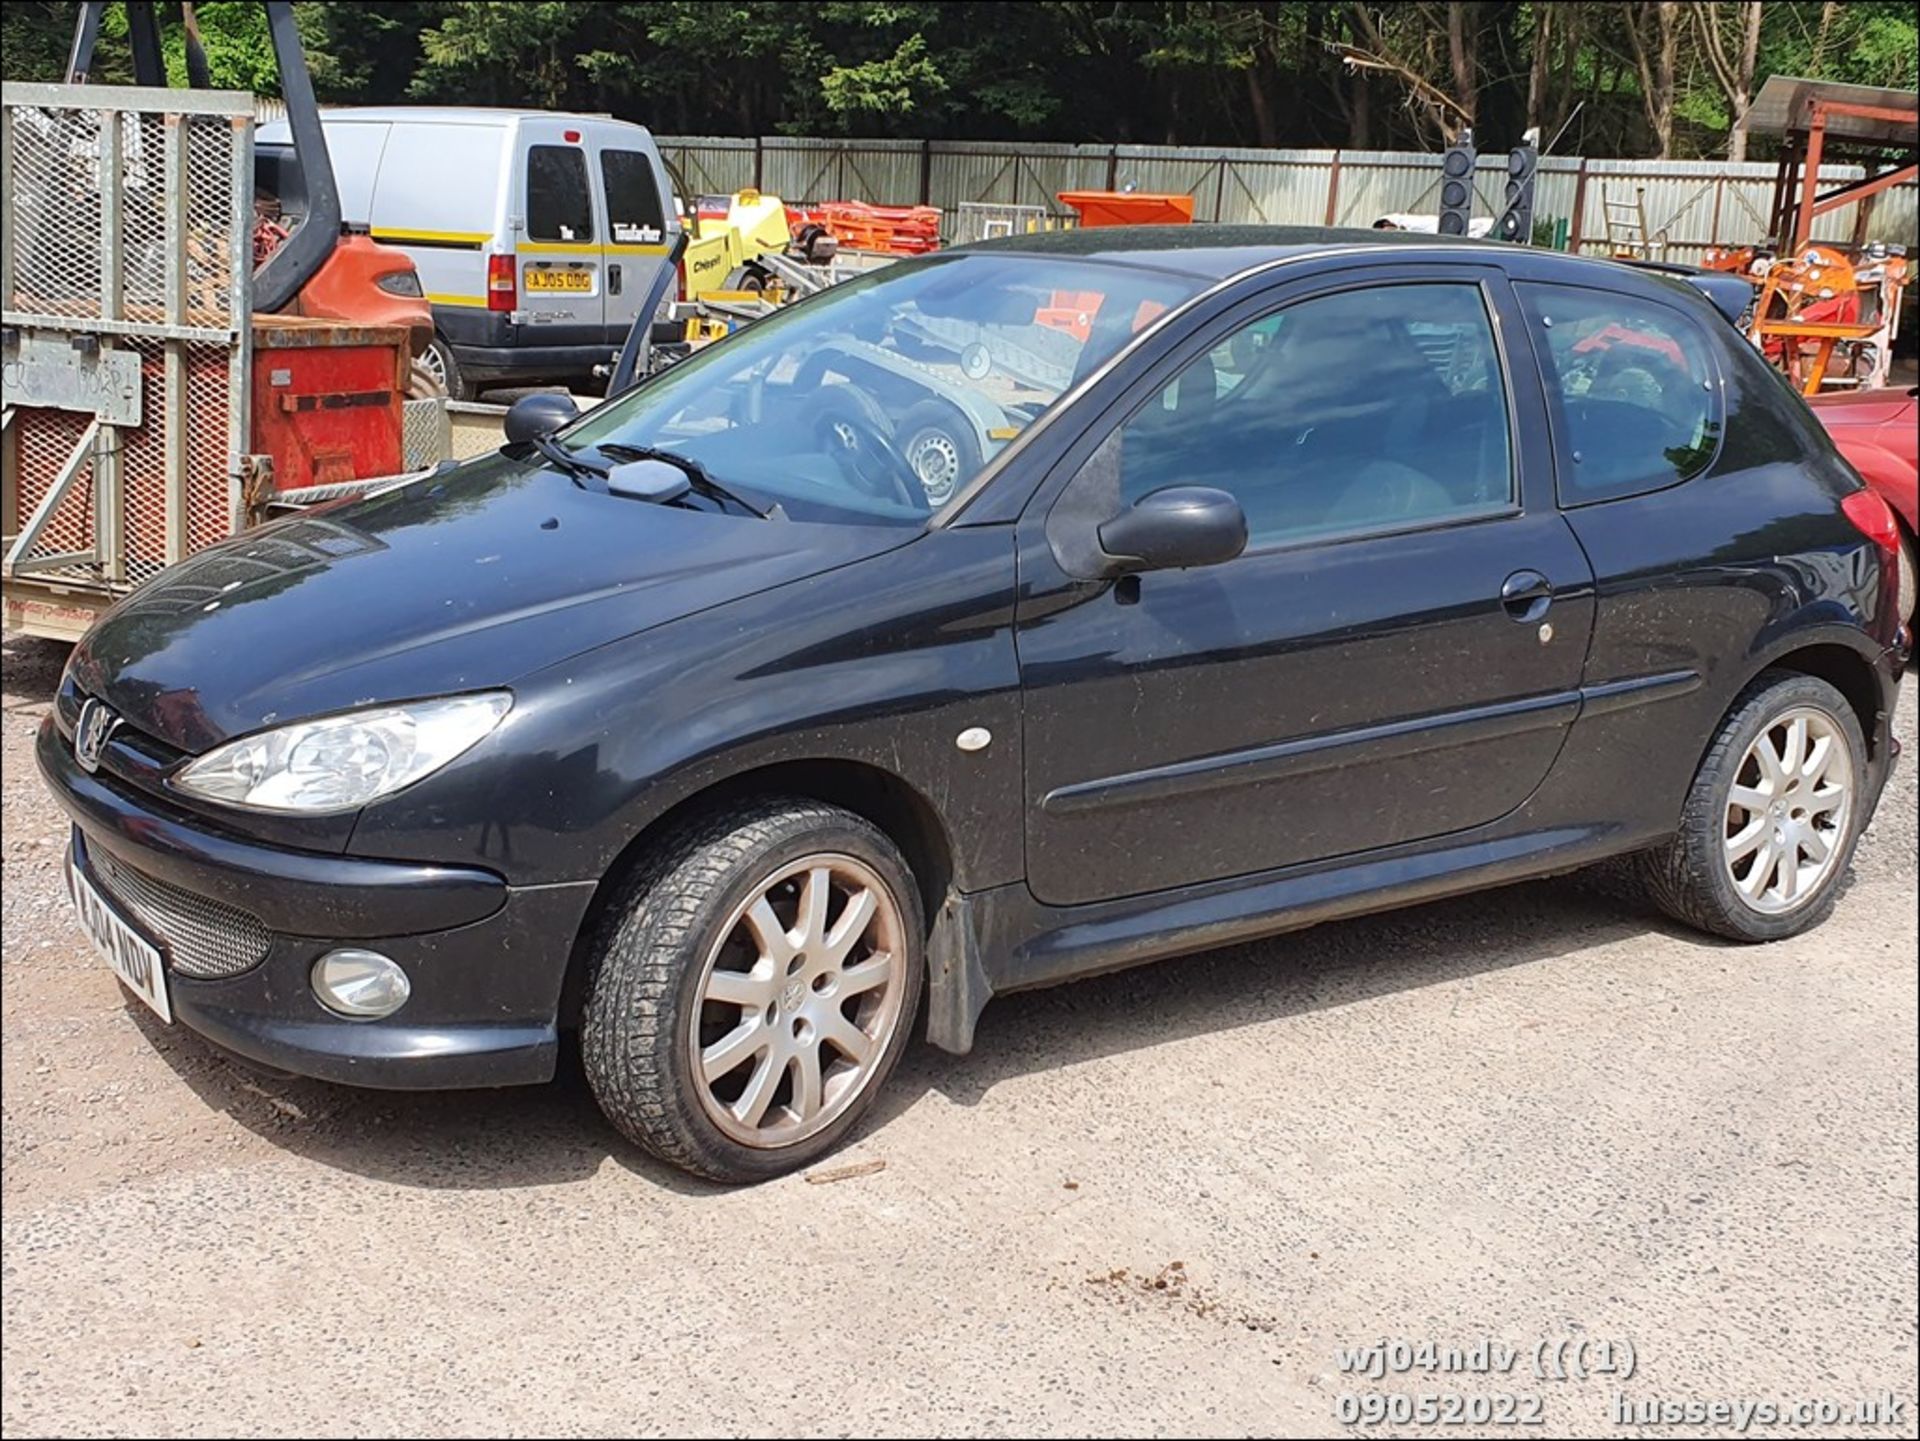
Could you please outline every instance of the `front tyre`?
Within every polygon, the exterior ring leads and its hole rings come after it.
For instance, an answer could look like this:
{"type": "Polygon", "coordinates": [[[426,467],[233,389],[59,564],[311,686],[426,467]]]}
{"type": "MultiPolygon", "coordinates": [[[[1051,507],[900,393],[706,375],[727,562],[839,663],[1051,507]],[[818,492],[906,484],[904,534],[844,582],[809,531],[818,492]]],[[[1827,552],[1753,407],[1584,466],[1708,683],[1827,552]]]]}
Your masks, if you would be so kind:
{"type": "Polygon", "coordinates": [[[1766,672],[1744,691],[1715,734],[1688,795],[1679,832],[1668,844],[1641,857],[1641,873],[1651,897],[1671,916],[1697,928],[1740,941],[1766,941],[1799,934],[1825,919],[1835,903],[1865,812],[1866,744],[1857,718],[1843,696],[1826,681],[1798,674],[1766,672]]]}
{"type": "Polygon", "coordinates": [[[859,816],[819,802],[793,799],[747,803],[716,814],[666,840],[610,906],[592,955],[581,1042],[586,1075],[603,1112],[625,1136],[666,1161],[715,1181],[753,1183],[803,1167],[839,1144],[865,1111],[906,1048],[923,985],[924,914],[911,871],[887,836],[859,816]]]}
{"type": "Polygon", "coordinates": [[[449,344],[437,331],[433,338],[416,363],[429,378],[438,384],[440,392],[455,401],[472,401],[475,394],[449,344]]]}

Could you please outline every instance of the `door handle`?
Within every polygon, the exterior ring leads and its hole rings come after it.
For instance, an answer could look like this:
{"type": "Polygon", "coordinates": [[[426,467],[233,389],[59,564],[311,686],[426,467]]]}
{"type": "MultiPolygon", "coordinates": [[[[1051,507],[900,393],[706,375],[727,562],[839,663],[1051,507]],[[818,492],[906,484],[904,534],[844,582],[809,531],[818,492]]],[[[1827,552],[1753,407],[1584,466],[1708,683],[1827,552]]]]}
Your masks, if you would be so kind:
{"type": "Polygon", "coordinates": [[[1534,624],[1543,619],[1552,603],[1553,588],[1546,576],[1534,570],[1521,570],[1510,575],[1502,585],[1500,595],[1501,603],[1509,618],[1517,623],[1534,624]]]}
{"type": "Polygon", "coordinates": [[[608,286],[609,295],[620,295],[622,290],[622,266],[616,263],[607,266],[608,286]]]}

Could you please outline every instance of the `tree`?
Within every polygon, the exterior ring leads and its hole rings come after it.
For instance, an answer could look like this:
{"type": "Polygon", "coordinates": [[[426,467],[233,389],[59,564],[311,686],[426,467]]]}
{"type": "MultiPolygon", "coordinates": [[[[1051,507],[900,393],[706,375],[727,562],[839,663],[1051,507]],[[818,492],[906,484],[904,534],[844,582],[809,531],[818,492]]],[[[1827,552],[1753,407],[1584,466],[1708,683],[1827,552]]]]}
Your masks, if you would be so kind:
{"type": "Polygon", "coordinates": [[[1736,4],[1723,4],[1708,0],[1694,0],[1690,7],[1694,29],[1713,76],[1725,98],[1730,117],[1727,157],[1734,164],[1746,159],[1749,117],[1764,16],[1763,0],[1742,0],[1736,4]],[[1730,20],[1735,31],[1731,44],[1726,30],[1730,20]]]}
{"type": "Polygon", "coordinates": [[[1643,108],[1655,142],[1655,155],[1665,159],[1673,154],[1675,79],[1681,17],[1679,0],[1656,0],[1652,3],[1629,4],[1623,7],[1626,30],[1639,80],[1643,108]]]}
{"type": "Polygon", "coordinates": [[[1354,4],[1352,14],[1360,43],[1340,47],[1344,59],[1357,70],[1375,71],[1392,77],[1406,89],[1406,109],[1430,126],[1441,144],[1450,144],[1462,129],[1473,125],[1478,94],[1468,71],[1468,84],[1461,86],[1461,67],[1457,59],[1444,74],[1438,64],[1436,34],[1430,26],[1409,26],[1385,8],[1354,4]]]}
{"type": "MultiPolygon", "coordinates": [[[[818,134],[1433,150],[1470,123],[1485,146],[1512,144],[1529,125],[1551,140],[1577,111],[1561,150],[1592,155],[1748,155],[1774,143],[1751,133],[1751,99],[1769,74],[1794,74],[1910,89],[1920,47],[1911,0],[1589,0],[1028,0],[1020,5],[966,0],[602,0],[596,4],[537,0],[298,0],[296,9],[316,90],[324,103],[438,102],[605,110],[669,134],[818,134]]],[[[271,93],[277,86],[255,2],[205,0],[196,9],[214,84],[271,93]]],[[[77,6],[65,0],[11,0],[0,8],[6,77],[46,81],[61,75],[77,6]]],[[[94,71],[101,80],[129,79],[121,7],[113,7],[94,71]]],[[[184,70],[179,0],[159,4],[173,71],[184,70]]]]}

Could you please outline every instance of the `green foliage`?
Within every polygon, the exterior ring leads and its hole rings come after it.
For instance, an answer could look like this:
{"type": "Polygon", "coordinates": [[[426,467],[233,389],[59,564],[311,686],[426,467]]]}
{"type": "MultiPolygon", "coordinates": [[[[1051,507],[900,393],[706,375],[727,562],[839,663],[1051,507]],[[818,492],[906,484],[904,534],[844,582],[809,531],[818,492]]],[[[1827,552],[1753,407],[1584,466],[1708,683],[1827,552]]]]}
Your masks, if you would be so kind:
{"type": "MultiPolygon", "coordinates": [[[[1434,112],[1411,100],[1418,80],[1471,108],[1484,143],[1503,144],[1531,121],[1553,129],[1583,102],[1561,150],[1620,155],[1648,154],[1652,141],[1631,41],[1653,12],[1643,3],[1291,3],[1287,0],[845,0],[653,0],[649,3],[474,0],[303,0],[295,7],[318,94],[329,103],[442,102],[606,110],[670,133],[815,133],[1204,144],[1434,148],[1434,112]],[[1472,81],[1461,95],[1447,27],[1458,15],[1470,45],[1472,81]],[[1392,68],[1348,72],[1336,51],[1345,44],[1383,53],[1392,68]],[[1544,50],[1551,98],[1529,101],[1529,75],[1544,50]]],[[[1755,83],[1776,72],[1912,88],[1920,46],[1913,5],[1892,0],[1768,0],[1755,83]]],[[[261,5],[244,0],[203,0],[196,9],[214,85],[274,94],[278,83],[261,5]]],[[[1732,116],[1694,33],[1686,27],[1675,60],[1672,144],[1680,155],[1724,155],[1732,116]]],[[[77,6],[57,0],[7,0],[0,11],[6,77],[55,80],[62,73],[77,6]]],[[[111,8],[94,73],[107,80],[127,79],[124,14],[111,8]]],[[[170,77],[185,79],[179,2],[160,4],[170,77]]],[[[1732,5],[1721,7],[1728,33],[1738,29],[1732,5]]]]}
{"type": "Polygon", "coordinates": [[[928,57],[925,37],[917,32],[899,43],[891,55],[851,65],[836,65],[821,77],[821,88],[827,107],[838,116],[876,119],[910,115],[950,88],[938,66],[928,57]]]}
{"type": "Polygon", "coordinates": [[[53,0],[9,0],[0,7],[0,67],[8,81],[57,81],[63,76],[72,34],[74,5],[53,0]]]}

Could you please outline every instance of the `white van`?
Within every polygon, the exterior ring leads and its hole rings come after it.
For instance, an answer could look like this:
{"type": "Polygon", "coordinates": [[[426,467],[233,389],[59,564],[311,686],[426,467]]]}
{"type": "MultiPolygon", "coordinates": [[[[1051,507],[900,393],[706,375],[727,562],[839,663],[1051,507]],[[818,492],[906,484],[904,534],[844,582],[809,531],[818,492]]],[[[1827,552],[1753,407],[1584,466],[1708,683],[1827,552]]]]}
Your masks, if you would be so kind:
{"type": "MultiPolygon", "coordinates": [[[[329,109],[321,115],[347,225],[367,227],[376,240],[400,247],[412,257],[435,316],[436,339],[425,361],[440,371],[453,398],[468,399],[483,385],[581,382],[621,344],[649,287],[668,257],[679,226],[664,165],[647,129],[603,116],[461,107],[386,107],[329,109]]],[[[261,126],[255,145],[270,179],[276,150],[291,154],[291,136],[284,121],[261,126]]]]}

